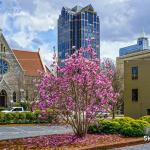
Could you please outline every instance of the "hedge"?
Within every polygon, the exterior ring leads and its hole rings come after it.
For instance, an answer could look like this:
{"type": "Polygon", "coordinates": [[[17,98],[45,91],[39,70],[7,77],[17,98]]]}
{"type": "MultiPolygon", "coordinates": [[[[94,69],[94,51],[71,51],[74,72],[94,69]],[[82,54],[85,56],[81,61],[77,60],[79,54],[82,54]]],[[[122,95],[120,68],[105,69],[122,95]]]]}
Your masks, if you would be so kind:
{"type": "Polygon", "coordinates": [[[144,116],[140,118],[140,120],[145,121],[149,123],[150,123],[150,115],[146,115],[148,116],[144,116]]]}
{"type": "Polygon", "coordinates": [[[143,136],[144,134],[144,130],[146,126],[149,127],[150,127],[150,124],[148,122],[141,120],[137,120],[127,117],[123,117],[125,118],[121,118],[110,120],[99,120],[97,124],[91,125],[90,124],[88,132],[91,133],[97,133],[104,134],[102,133],[109,134],[120,134],[126,136],[132,137],[143,136]]]}
{"type": "Polygon", "coordinates": [[[36,111],[34,112],[20,112],[22,113],[16,112],[12,112],[8,113],[0,112],[0,123],[26,123],[24,124],[29,123],[51,123],[54,118],[54,115],[51,113],[44,113],[40,111],[36,111]]]}

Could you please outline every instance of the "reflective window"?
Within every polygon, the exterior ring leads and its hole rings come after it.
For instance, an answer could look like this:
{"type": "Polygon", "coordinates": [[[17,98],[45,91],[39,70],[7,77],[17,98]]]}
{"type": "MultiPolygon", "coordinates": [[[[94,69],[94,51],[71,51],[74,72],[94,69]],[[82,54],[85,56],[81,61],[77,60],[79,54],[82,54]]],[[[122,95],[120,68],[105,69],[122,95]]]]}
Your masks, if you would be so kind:
{"type": "Polygon", "coordinates": [[[89,24],[93,24],[93,13],[90,13],[89,11],[88,16],[88,20],[89,24]]]}

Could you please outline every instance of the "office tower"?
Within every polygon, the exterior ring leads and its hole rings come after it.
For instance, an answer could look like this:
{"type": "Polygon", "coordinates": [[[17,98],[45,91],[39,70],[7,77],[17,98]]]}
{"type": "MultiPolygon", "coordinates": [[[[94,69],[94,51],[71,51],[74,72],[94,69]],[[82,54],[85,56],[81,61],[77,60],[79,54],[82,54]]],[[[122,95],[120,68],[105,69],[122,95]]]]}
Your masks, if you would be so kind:
{"type": "Polygon", "coordinates": [[[85,7],[76,6],[70,9],[70,8],[63,7],[60,16],[59,14],[58,25],[58,56],[59,60],[64,60],[67,54],[71,55],[75,50],[80,48],[81,47],[87,47],[89,43],[88,39],[89,41],[89,38],[91,42],[90,43],[96,51],[98,59],[100,56],[100,24],[99,17],[92,7],[92,5],[89,5],[85,7]]]}

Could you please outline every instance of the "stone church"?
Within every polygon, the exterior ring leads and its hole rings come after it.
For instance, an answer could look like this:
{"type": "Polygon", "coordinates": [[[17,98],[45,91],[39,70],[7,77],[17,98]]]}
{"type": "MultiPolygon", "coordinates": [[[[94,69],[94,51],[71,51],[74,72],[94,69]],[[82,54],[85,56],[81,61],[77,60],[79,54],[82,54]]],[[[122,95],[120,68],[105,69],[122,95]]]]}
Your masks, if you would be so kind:
{"type": "Polygon", "coordinates": [[[44,64],[41,57],[40,52],[41,51],[35,52],[18,50],[10,48],[3,34],[0,31],[0,107],[7,107],[11,105],[11,103],[18,101],[32,101],[36,99],[38,95],[37,87],[35,85],[35,80],[40,78],[39,77],[39,71],[46,72],[47,68],[44,64]]]}

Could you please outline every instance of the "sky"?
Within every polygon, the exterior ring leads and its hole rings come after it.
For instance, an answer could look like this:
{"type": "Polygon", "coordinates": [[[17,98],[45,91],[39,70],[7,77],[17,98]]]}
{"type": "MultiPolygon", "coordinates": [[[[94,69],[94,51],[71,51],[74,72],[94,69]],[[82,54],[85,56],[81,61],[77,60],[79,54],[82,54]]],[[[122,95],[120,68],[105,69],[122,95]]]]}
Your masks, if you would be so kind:
{"type": "Polygon", "coordinates": [[[136,40],[141,34],[144,29],[146,36],[150,37],[150,15],[149,11],[150,7],[150,0],[0,0],[0,27],[3,31],[3,33],[10,47],[13,48],[27,50],[37,51],[38,48],[40,48],[43,58],[48,64],[51,60],[52,62],[53,50],[54,45],[57,49],[57,20],[63,6],[71,8],[75,6],[75,5],[79,5],[83,7],[91,3],[95,10],[98,14],[100,18],[100,49],[101,57],[107,57],[115,60],[115,59],[119,54],[119,48],[134,44],[136,44],[136,40]]]}

